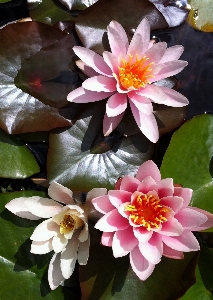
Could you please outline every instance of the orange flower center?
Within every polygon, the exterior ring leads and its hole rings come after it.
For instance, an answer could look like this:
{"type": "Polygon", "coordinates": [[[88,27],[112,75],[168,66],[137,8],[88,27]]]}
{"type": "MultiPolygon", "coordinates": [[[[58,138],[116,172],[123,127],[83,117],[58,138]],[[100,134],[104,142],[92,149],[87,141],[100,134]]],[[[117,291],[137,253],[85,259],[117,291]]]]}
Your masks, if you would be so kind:
{"type": "Polygon", "coordinates": [[[127,89],[131,88],[138,89],[142,87],[145,88],[146,84],[150,84],[150,83],[149,79],[154,77],[151,66],[155,63],[152,62],[148,64],[145,62],[149,59],[145,56],[140,59],[139,59],[137,55],[134,64],[132,61],[134,56],[130,55],[128,56],[130,57],[128,61],[124,59],[121,60],[121,65],[117,68],[119,68],[119,80],[120,84],[123,88],[127,89]]]}
{"type": "Polygon", "coordinates": [[[129,217],[135,224],[140,225],[144,227],[149,231],[152,229],[158,229],[161,224],[162,223],[167,221],[167,217],[166,216],[169,211],[170,210],[166,207],[160,204],[160,199],[151,195],[147,196],[146,194],[139,194],[133,201],[133,205],[128,205],[125,207],[125,211],[129,211],[130,213],[129,217]]]}

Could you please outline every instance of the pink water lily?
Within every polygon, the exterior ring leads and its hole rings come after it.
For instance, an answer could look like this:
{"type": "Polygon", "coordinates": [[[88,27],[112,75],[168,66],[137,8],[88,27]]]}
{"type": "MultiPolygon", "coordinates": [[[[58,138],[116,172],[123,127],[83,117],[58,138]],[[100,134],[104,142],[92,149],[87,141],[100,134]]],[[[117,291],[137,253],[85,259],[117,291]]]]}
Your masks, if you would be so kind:
{"type": "Polygon", "coordinates": [[[203,210],[189,206],[192,194],[192,190],[188,188],[175,187],[171,178],[161,179],[161,175],[159,170],[153,161],[149,160],[140,166],[135,178],[127,175],[118,182],[115,190],[110,190],[107,195],[103,195],[92,200],[94,207],[104,215],[96,224],[95,227],[103,232],[101,241],[103,245],[112,247],[114,257],[121,257],[130,254],[130,263],[137,276],[142,280],[146,280],[152,273],[156,265],[161,261],[162,255],[171,258],[178,259],[182,259],[184,252],[196,251],[200,249],[199,244],[192,231],[198,231],[213,227],[213,215],[203,210]]]}
{"type": "MultiPolygon", "coordinates": [[[[39,224],[35,229],[30,238],[32,240],[31,249],[31,253],[38,254],[44,254],[53,250],[55,252],[49,264],[48,277],[49,284],[51,289],[55,289],[57,287],[72,275],[77,259],[79,264],[84,265],[87,263],[89,252],[89,245],[90,241],[88,227],[88,214],[83,205],[77,205],[73,199],[73,195],[72,191],[56,182],[53,182],[48,189],[48,194],[53,199],[38,197],[40,196],[26,197],[22,197],[11,200],[5,207],[17,216],[33,220],[37,220],[42,218],[46,218],[46,220],[39,224]]],[[[105,194],[105,189],[92,189],[87,196],[87,200],[90,201],[95,196],[105,194]]]]}
{"type": "Polygon", "coordinates": [[[150,26],[147,19],[143,19],[136,30],[130,44],[124,28],[117,21],[111,21],[107,29],[107,31],[111,52],[104,51],[102,56],[89,49],[78,46],[72,48],[81,60],[77,65],[86,75],[90,77],[83,82],[82,86],[68,94],[68,101],[79,103],[93,102],[104,99],[109,97],[106,106],[106,111],[103,122],[103,131],[104,135],[109,135],[117,126],[121,120],[127,107],[127,102],[129,102],[133,115],[138,126],[145,136],[152,142],[157,142],[159,135],[157,123],[153,113],[153,109],[152,102],[169,106],[180,107],[187,105],[188,101],[183,95],[172,89],[160,85],[159,81],[180,72],[188,63],[179,59],[183,51],[183,47],[178,45],[168,48],[165,42],[161,42],[154,44],[150,39],[150,26]]]}

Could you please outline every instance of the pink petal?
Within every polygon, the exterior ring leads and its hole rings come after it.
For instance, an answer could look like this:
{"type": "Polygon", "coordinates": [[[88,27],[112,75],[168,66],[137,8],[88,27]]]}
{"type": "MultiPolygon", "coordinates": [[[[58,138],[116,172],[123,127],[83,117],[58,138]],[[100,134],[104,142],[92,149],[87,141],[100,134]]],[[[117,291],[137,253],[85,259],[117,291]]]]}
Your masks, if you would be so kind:
{"type": "Polygon", "coordinates": [[[53,290],[57,288],[62,282],[63,284],[64,279],[65,279],[62,274],[60,264],[60,254],[56,254],[58,253],[54,254],[50,262],[48,270],[48,279],[50,287],[53,290]]]}
{"type": "Polygon", "coordinates": [[[52,242],[52,246],[55,253],[59,253],[60,252],[64,249],[68,242],[68,240],[63,236],[65,235],[60,234],[57,236],[53,237],[52,242]]]}
{"type": "Polygon", "coordinates": [[[91,50],[83,47],[78,46],[74,46],[73,49],[73,50],[78,57],[89,66],[93,68],[94,70],[100,74],[108,76],[112,76],[112,72],[108,65],[105,62],[102,56],[91,50]]]}
{"type": "Polygon", "coordinates": [[[103,132],[104,136],[108,136],[119,124],[123,117],[124,113],[124,112],[122,113],[121,114],[114,117],[108,117],[106,113],[105,112],[103,123],[103,132]]]}
{"type": "Polygon", "coordinates": [[[155,264],[153,264],[146,260],[142,255],[138,247],[136,246],[130,253],[130,263],[131,265],[133,270],[136,274],[141,280],[146,280],[152,273],[155,267],[155,264]]]}
{"type": "Polygon", "coordinates": [[[182,225],[184,229],[188,229],[190,230],[194,229],[194,231],[196,227],[198,227],[203,224],[208,220],[207,216],[193,209],[193,208],[188,207],[180,210],[175,216],[175,217],[182,225]]]}
{"type": "Polygon", "coordinates": [[[172,249],[165,244],[163,244],[163,255],[166,257],[176,259],[183,259],[184,257],[184,256],[183,252],[172,249]]]}
{"type": "Polygon", "coordinates": [[[56,223],[51,220],[53,219],[48,219],[44,221],[37,226],[34,231],[30,238],[31,240],[36,241],[46,241],[57,235],[59,232],[59,225],[56,223]]]}
{"type": "MultiPolygon", "coordinates": [[[[165,95],[165,100],[162,102],[161,103],[167,105],[167,106],[178,107],[182,107],[188,105],[189,102],[187,98],[181,94],[174,90],[166,87],[159,87],[163,92],[165,95]]],[[[161,102],[157,102],[159,103],[161,102]]]]}
{"type": "Polygon", "coordinates": [[[153,113],[153,107],[151,101],[146,97],[141,96],[132,91],[133,92],[129,92],[128,95],[129,98],[133,103],[139,111],[140,111],[145,114],[149,115],[153,113]]]}
{"type": "Polygon", "coordinates": [[[166,97],[163,91],[160,87],[153,85],[148,85],[143,89],[137,92],[142,96],[144,96],[152,100],[153,102],[157,103],[164,104],[166,97]]]}
{"type": "Polygon", "coordinates": [[[141,58],[146,50],[148,49],[150,40],[150,25],[147,19],[145,18],[144,18],[139,25],[136,30],[129,46],[127,54],[136,55],[136,54],[141,58]]]}
{"type": "Polygon", "coordinates": [[[118,56],[123,53],[124,54],[126,54],[127,50],[129,45],[128,40],[126,33],[124,29],[119,23],[115,21],[111,21],[108,27],[107,28],[109,42],[111,50],[113,54],[113,55],[118,56]]]}
{"type": "MultiPolygon", "coordinates": [[[[24,203],[24,200],[29,199],[25,197],[19,197],[21,198],[16,198],[12,200],[5,205],[5,209],[6,208],[11,212],[16,215],[22,218],[24,218],[32,220],[36,220],[40,219],[40,217],[33,215],[27,208],[24,203]]],[[[37,199],[37,196],[36,197],[37,199]]]]}
{"type": "Polygon", "coordinates": [[[52,182],[49,187],[48,191],[48,195],[53,199],[64,204],[75,204],[72,197],[73,194],[71,190],[67,188],[56,182],[52,182]]]}
{"type": "Polygon", "coordinates": [[[146,194],[150,191],[154,191],[153,190],[157,191],[157,186],[156,182],[151,176],[147,176],[147,177],[143,179],[141,183],[138,187],[138,191],[143,193],[146,194]]]}
{"type": "Polygon", "coordinates": [[[71,240],[70,239],[66,247],[63,251],[61,255],[61,264],[60,264],[63,277],[66,279],[68,279],[72,274],[74,270],[76,261],[77,259],[77,252],[79,244],[78,235],[79,237],[79,231],[77,230],[74,234],[71,240]]]}
{"type": "Polygon", "coordinates": [[[113,55],[111,52],[105,51],[103,53],[103,57],[105,61],[112,71],[113,73],[118,74],[118,57],[113,55]]]}
{"type": "Polygon", "coordinates": [[[134,117],[137,124],[139,128],[142,132],[151,142],[155,143],[158,141],[159,137],[159,135],[157,123],[155,118],[153,114],[149,115],[144,114],[139,111],[138,110],[132,102],[130,102],[130,106],[134,117]]]}
{"type": "Polygon", "coordinates": [[[182,207],[183,203],[183,199],[181,197],[173,196],[167,196],[169,197],[165,197],[161,198],[161,205],[167,206],[171,208],[174,212],[175,213],[177,213],[182,207]]]}
{"type": "Polygon", "coordinates": [[[90,243],[90,239],[88,236],[88,239],[83,242],[81,242],[79,243],[78,254],[78,263],[81,265],[86,265],[89,257],[89,249],[90,243]]]}
{"type": "Polygon", "coordinates": [[[163,179],[157,183],[158,188],[158,192],[159,198],[165,197],[168,196],[173,196],[174,190],[173,179],[171,178],[165,178],[167,179],[163,179]]]}
{"type": "Polygon", "coordinates": [[[93,199],[92,202],[95,208],[95,209],[104,214],[105,214],[113,210],[114,208],[114,207],[109,200],[109,199],[108,195],[103,195],[105,196],[101,196],[93,199]]]}
{"type": "Polygon", "coordinates": [[[105,188],[94,188],[88,192],[86,198],[86,202],[87,204],[95,198],[106,195],[107,193],[107,189],[105,188]]]}
{"type": "Polygon", "coordinates": [[[171,218],[171,219],[163,223],[162,222],[162,227],[160,231],[160,234],[168,236],[180,236],[183,232],[183,228],[181,224],[175,218],[171,218]]]}
{"type": "Polygon", "coordinates": [[[112,204],[113,205],[117,208],[122,204],[128,202],[130,202],[132,193],[127,191],[119,190],[111,190],[108,192],[109,200],[112,204]]]}
{"type": "Polygon", "coordinates": [[[162,241],[169,247],[175,250],[180,251],[186,252],[197,251],[200,249],[199,243],[198,242],[194,235],[189,231],[184,231],[182,235],[181,236],[173,237],[166,236],[162,235],[162,241]]]}
{"type": "Polygon", "coordinates": [[[137,173],[136,178],[141,181],[147,177],[147,176],[151,176],[156,182],[161,180],[161,175],[159,170],[157,166],[152,160],[149,160],[147,161],[141,165],[137,173]]]}
{"type": "Polygon", "coordinates": [[[115,233],[113,232],[103,232],[101,239],[101,244],[105,245],[103,246],[107,246],[111,247],[112,245],[113,237],[115,233]]]}
{"type": "Polygon", "coordinates": [[[114,94],[108,99],[106,106],[106,113],[108,117],[114,117],[121,114],[122,113],[126,110],[127,106],[127,97],[125,94],[121,94],[118,93],[114,94]]]}
{"type": "Polygon", "coordinates": [[[150,263],[154,264],[158,264],[161,260],[162,255],[163,251],[163,245],[161,235],[157,234],[158,233],[153,233],[152,237],[150,238],[148,242],[144,243],[139,243],[139,245],[138,246],[141,253],[150,263]]]}
{"type": "Polygon", "coordinates": [[[126,206],[131,204],[131,202],[127,202],[122,204],[121,204],[118,209],[118,211],[121,215],[122,216],[127,219],[129,219],[129,217],[130,213],[127,211],[126,210],[126,206]]]}
{"type": "Polygon", "coordinates": [[[140,182],[139,180],[129,175],[127,175],[122,178],[120,186],[120,190],[122,190],[127,191],[132,193],[136,191],[140,182]]]}
{"type": "Polygon", "coordinates": [[[52,238],[51,240],[39,242],[32,241],[31,245],[31,249],[30,252],[34,254],[44,254],[48,253],[53,250],[52,243],[52,238]]]}
{"type": "Polygon", "coordinates": [[[171,47],[170,47],[166,49],[165,53],[160,62],[160,63],[164,63],[169,61],[178,60],[183,52],[184,48],[184,47],[180,45],[176,45],[171,47]]]}
{"type": "Polygon", "coordinates": [[[203,214],[207,217],[207,221],[194,229],[193,231],[201,231],[207,229],[211,227],[213,227],[213,214],[210,213],[210,212],[194,207],[190,209],[194,209],[192,210],[199,212],[203,214]]]}
{"type": "Polygon", "coordinates": [[[177,196],[183,198],[184,202],[183,203],[183,207],[187,207],[189,204],[191,200],[193,190],[188,188],[176,187],[174,187],[174,196],[177,196]]]}
{"type": "Polygon", "coordinates": [[[98,73],[85,63],[83,61],[79,60],[75,62],[77,63],[76,64],[81,71],[86,75],[89,77],[92,77],[98,75],[100,74],[98,73]]]}
{"type": "Polygon", "coordinates": [[[99,231],[110,232],[126,229],[129,225],[128,219],[125,218],[121,216],[117,209],[114,209],[114,210],[108,213],[104,216],[96,223],[95,228],[101,230],[99,231]]]}
{"type": "Polygon", "coordinates": [[[149,231],[145,228],[141,226],[142,227],[135,227],[133,228],[133,232],[135,236],[138,240],[139,243],[145,243],[149,241],[153,234],[153,231],[149,231]]]}
{"type": "Polygon", "coordinates": [[[24,200],[24,203],[27,208],[32,214],[37,216],[41,218],[48,218],[52,217],[57,214],[60,213],[63,206],[57,202],[51,199],[38,197],[29,197],[24,200]]]}
{"type": "Polygon", "coordinates": [[[68,94],[67,99],[68,101],[78,103],[84,103],[93,102],[97,101],[102,100],[112,95],[112,92],[100,92],[90,91],[83,88],[84,87],[79,87],[68,94]]]}
{"type": "Polygon", "coordinates": [[[162,64],[157,65],[157,69],[161,71],[157,71],[154,78],[152,78],[148,81],[153,82],[155,82],[162,79],[175,75],[182,71],[188,64],[186,61],[176,60],[175,61],[167,62],[166,62],[162,64]]]}
{"type": "Polygon", "coordinates": [[[120,230],[116,232],[115,233],[113,238],[112,247],[114,257],[121,257],[126,255],[131,251],[132,251],[135,246],[138,245],[138,241],[135,237],[133,233],[133,229],[132,227],[128,227],[128,228],[124,230],[120,230]]]}
{"type": "Polygon", "coordinates": [[[101,75],[97,76],[95,76],[87,79],[83,82],[82,87],[86,89],[91,91],[102,92],[114,92],[116,89],[116,80],[113,78],[111,78],[101,75]]]}
{"type": "Polygon", "coordinates": [[[152,62],[157,65],[162,58],[166,50],[167,46],[168,45],[164,42],[160,42],[155,44],[144,53],[144,57],[145,56],[150,59],[147,61],[147,65],[148,64],[152,62]]]}

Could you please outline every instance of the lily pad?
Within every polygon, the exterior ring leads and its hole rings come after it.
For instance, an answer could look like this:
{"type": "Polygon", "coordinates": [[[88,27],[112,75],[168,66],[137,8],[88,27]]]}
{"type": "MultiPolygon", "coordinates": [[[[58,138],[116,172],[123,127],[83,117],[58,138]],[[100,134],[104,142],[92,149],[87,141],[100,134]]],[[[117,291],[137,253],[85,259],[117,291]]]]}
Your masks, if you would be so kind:
{"type": "MultiPolygon", "coordinates": [[[[0,30],[1,49],[0,50],[0,108],[0,127],[9,133],[19,133],[37,131],[47,131],[53,128],[68,126],[69,122],[62,117],[58,112],[58,110],[47,105],[45,105],[35,98],[24,92],[19,87],[16,77],[18,73],[27,60],[32,56],[39,52],[42,48],[47,47],[56,42],[67,35],[67,34],[56,28],[37,22],[26,22],[22,23],[10,24],[0,30]]],[[[40,87],[40,78],[35,77],[33,82],[35,89],[40,87]]]]}
{"type": "Polygon", "coordinates": [[[25,178],[31,176],[40,171],[40,169],[37,163],[35,158],[28,148],[18,139],[7,134],[0,129],[0,159],[1,163],[0,172],[0,177],[7,178],[18,179],[25,178]]]}
{"type": "Polygon", "coordinates": [[[148,141],[142,133],[129,137],[125,137],[115,131],[108,137],[104,138],[102,134],[102,127],[103,117],[105,110],[105,101],[94,103],[89,103],[88,109],[84,109],[82,114],[71,128],[66,130],[50,134],[49,148],[47,162],[47,172],[49,181],[56,181],[68,187],[72,190],[83,191],[87,191],[95,187],[99,187],[112,188],[119,177],[128,174],[135,174],[139,166],[145,161],[151,157],[153,151],[153,147],[150,141],[148,141]]]}
{"type": "Polygon", "coordinates": [[[168,27],[168,25],[163,16],[155,7],[150,1],[146,0],[110,0],[106,1],[104,0],[100,0],[89,7],[80,14],[76,20],[76,30],[79,37],[82,43],[85,47],[93,50],[98,53],[102,53],[104,50],[103,44],[107,43],[106,30],[108,24],[113,20],[118,21],[125,29],[130,30],[135,29],[143,18],[146,17],[150,23],[151,29],[160,29],[168,27]],[[125,6],[125,10],[123,9],[125,6]]]}
{"type": "MultiPolygon", "coordinates": [[[[173,178],[175,183],[180,184],[186,187],[193,189],[193,194],[191,202],[191,205],[208,211],[213,213],[213,203],[212,199],[213,191],[213,180],[212,182],[213,168],[212,160],[213,152],[213,115],[203,115],[195,117],[186,123],[174,133],[169,146],[165,154],[161,167],[161,173],[164,179],[169,177],[173,178]]],[[[212,232],[212,229],[208,230],[212,232]]]]}
{"type": "Polygon", "coordinates": [[[0,253],[0,274],[1,280],[0,299],[14,299],[14,292],[16,299],[23,299],[25,298],[29,300],[42,299],[44,298],[50,300],[59,300],[70,299],[79,300],[79,296],[72,291],[73,290],[65,287],[60,287],[53,291],[50,290],[47,279],[47,268],[52,255],[52,253],[44,255],[35,255],[30,252],[30,246],[31,242],[29,238],[38,222],[17,217],[4,208],[5,204],[11,200],[18,197],[23,197],[38,196],[45,197],[44,193],[33,191],[24,191],[20,192],[16,192],[12,193],[0,194],[0,224],[1,230],[0,253]]]}
{"type": "Polygon", "coordinates": [[[191,9],[187,21],[188,19],[189,24],[194,28],[205,32],[213,32],[213,2],[210,0],[204,0],[206,1],[200,0],[190,0],[189,2],[191,6],[191,9]]]}
{"type": "Polygon", "coordinates": [[[60,21],[72,21],[76,18],[73,18],[69,12],[62,9],[57,6],[54,1],[50,0],[42,0],[42,2],[34,7],[32,7],[29,11],[29,13],[32,19],[36,21],[42,22],[50,25],[54,25],[56,23],[60,21]]]}
{"type": "MultiPolygon", "coordinates": [[[[185,254],[185,258],[181,260],[170,259],[163,257],[161,262],[156,266],[154,271],[150,277],[145,281],[141,281],[132,270],[129,264],[129,257],[125,256],[120,258],[114,258],[113,256],[111,247],[106,247],[97,242],[90,247],[90,255],[88,263],[86,266],[80,266],[80,276],[82,296],[81,300],[128,300],[130,299],[135,300],[142,299],[151,300],[155,299],[162,300],[175,300],[182,296],[186,291],[195,281],[194,273],[198,256],[198,252],[185,254]]],[[[91,232],[91,239],[94,237],[91,232]]]]}

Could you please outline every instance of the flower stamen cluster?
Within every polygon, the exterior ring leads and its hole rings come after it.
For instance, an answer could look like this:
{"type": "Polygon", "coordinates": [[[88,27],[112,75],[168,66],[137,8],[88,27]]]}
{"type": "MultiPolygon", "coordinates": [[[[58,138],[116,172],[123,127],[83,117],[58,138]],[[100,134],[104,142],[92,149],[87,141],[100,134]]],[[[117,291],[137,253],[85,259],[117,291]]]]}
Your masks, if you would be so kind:
{"type": "Polygon", "coordinates": [[[152,68],[150,67],[155,63],[153,62],[146,64],[146,61],[150,59],[145,56],[144,56],[140,59],[139,60],[137,53],[136,56],[135,62],[133,62],[133,55],[129,54],[130,59],[128,61],[122,58],[121,60],[121,64],[122,65],[118,66],[119,72],[119,81],[121,86],[125,89],[129,89],[134,88],[134,89],[145,88],[146,84],[150,84],[150,83],[149,79],[155,77],[152,72],[152,68]]]}
{"type": "Polygon", "coordinates": [[[139,194],[136,198],[136,199],[137,200],[133,201],[134,205],[127,205],[124,210],[130,212],[130,216],[129,217],[136,225],[140,225],[144,227],[149,231],[152,229],[160,229],[161,222],[162,223],[166,221],[167,221],[166,213],[170,212],[169,208],[159,204],[161,200],[157,197],[150,195],[143,194],[139,194]]]}

